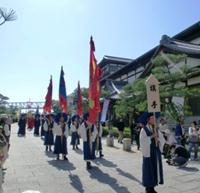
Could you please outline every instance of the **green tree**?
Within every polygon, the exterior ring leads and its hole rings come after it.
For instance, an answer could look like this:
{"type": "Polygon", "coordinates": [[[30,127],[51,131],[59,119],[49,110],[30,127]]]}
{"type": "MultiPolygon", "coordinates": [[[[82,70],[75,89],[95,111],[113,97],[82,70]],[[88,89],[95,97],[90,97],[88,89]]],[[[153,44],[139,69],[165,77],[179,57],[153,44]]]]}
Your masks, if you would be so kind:
{"type": "Polygon", "coordinates": [[[188,79],[196,74],[200,73],[200,68],[198,67],[191,68],[190,65],[186,64],[186,61],[180,68],[176,66],[181,62],[183,63],[187,60],[185,55],[165,54],[163,58],[163,53],[160,54],[152,60],[153,65],[151,71],[144,77],[137,80],[131,84],[124,87],[124,92],[120,96],[121,100],[119,100],[115,106],[115,111],[118,116],[123,115],[130,113],[137,112],[142,112],[147,109],[146,90],[145,82],[150,73],[154,74],[160,83],[160,95],[162,114],[170,116],[172,119],[177,120],[180,114],[191,115],[191,111],[187,103],[189,97],[193,97],[200,96],[200,89],[193,87],[188,87],[188,79]],[[184,105],[178,105],[173,101],[173,97],[184,97],[185,101],[184,105]]]}
{"type": "Polygon", "coordinates": [[[1,94],[0,95],[0,113],[6,113],[7,112],[7,108],[6,107],[7,101],[9,98],[8,97],[1,94]]]}
{"type": "Polygon", "coordinates": [[[59,104],[58,100],[54,100],[53,98],[52,102],[52,106],[53,112],[57,114],[58,113],[60,112],[59,104]]]}

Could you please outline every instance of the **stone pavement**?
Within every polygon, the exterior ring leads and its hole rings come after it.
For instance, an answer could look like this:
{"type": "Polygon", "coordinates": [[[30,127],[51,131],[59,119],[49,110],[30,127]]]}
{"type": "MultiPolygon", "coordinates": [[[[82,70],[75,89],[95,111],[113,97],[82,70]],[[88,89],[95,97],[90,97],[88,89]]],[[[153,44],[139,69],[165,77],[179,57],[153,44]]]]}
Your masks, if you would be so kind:
{"type": "MultiPolygon", "coordinates": [[[[55,156],[51,153],[46,153],[44,150],[43,141],[38,137],[33,136],[32,132],[27,131],[26,137],[17,137],[17,123],[12,126],[11,146],[8,159],[5,165],[7,168],[3,185],[4,193],[21,193],[28,190],[33,190],[38,191],[41,193],[87,193],[137,193],[144,192],[144,189],[141,184],[141,163],[142,157],[140,152],[139,152],[133,147],[131,152],[126,152],[122,150],[122,145],[115,142],[116,147],[107,147],[104,139],[103,144],[103,152],[105,156],[104,159],[97,159],[91,164],[95,167],[91,171],[87,171],[85,167],[85,162],[83,161],[82,150],[77,151],[73,151],[69,144],[68,147],[69,155],[68,153],[69,162],[63,161],[56,161],[55,156]]],[[[160,193],[200,193],[200,161],[192,162],[184,169],[180,169],[172,166],[168,166],[163,160],[164,168],[165,185],[155,188],[160,193]]],[[[70,140],[70,136],[68,139],[68,145],[70,140]]]]}

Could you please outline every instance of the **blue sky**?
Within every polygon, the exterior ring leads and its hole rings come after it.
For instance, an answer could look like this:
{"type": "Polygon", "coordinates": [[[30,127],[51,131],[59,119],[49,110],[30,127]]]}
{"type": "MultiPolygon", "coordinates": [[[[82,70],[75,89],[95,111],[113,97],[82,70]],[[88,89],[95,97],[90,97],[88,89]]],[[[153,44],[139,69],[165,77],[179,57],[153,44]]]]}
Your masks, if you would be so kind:
{"type": "Polygon", "coordinates": [[[1,0],[0,7],[11,8],[15,10],[17,15],[17,20],[12,22],[8,22],[0,27],[0,67],[1,71],[0,80],[0,93],[9,97],[11,101],[44,101],[51,74],[53,77],[53,98],[58,100],[58,89],[61,64],[64,68],[67,94],[71,93],[77,86],[78,79],[82,87],[88,87],[89,59],[89,39],[92,34],[96,45],[96,57],[99,62],[105,55],[131,58],[133,59],[138,57],[158,44],[163,34],[172,36],[182,31],[186,28],[199,21],[199,12],[200,2],[197,0],[170,0],[166,1],[156,0],[89,0],[1,0]]]}

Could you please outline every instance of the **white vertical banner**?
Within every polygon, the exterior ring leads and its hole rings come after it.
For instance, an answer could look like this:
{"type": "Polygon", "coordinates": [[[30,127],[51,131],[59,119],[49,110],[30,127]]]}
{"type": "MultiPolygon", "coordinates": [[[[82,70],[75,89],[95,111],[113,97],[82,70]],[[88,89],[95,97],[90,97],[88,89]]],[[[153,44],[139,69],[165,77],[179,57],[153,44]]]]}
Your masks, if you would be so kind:
{"type": "Polygon", "coordinates": [[[102,108],[101,118],[101,122],[106,122],[106,117],[107,113],[110,100],[108,99],[104,99],[103,110],[102,108]]]}
{"type": "Polygon", "coordinates": [[[149,112],[160,112],[160,102],[159,87],[159,83],[158,81],[155,77],[155,76],[151,74],[147,79],[145,85],[146,83],[147,95],[148,111],[149,112]]]}

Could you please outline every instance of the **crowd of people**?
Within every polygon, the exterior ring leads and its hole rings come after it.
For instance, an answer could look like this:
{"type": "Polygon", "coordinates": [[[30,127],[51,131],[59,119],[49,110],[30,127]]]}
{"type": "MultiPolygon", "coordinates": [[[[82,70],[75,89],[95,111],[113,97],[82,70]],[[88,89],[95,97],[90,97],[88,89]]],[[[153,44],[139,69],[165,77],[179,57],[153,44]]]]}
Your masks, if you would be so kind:
{"type": "MultiPolygon", "coordinates": [[[[187,131],[183,126],[183,119],[180,119],[178,124],[177,124],[174,133],[170,130],[165,119],[161,117],[159,126],[155,126],[155,115],[151,113],[147,113],[142,119],[138,120],[138,123],[133,122],[131,126],[131,142],[136,141],[137,149],[140,150],[143,156],[142,173],[142,182],[145,188],[146,193],[156,193],[154,188],[159,184],[163,184],[164,182],[162,161],[162,157],[167,158],[166,162],[170,165],[182,167],[188,165],[189,159],[193,157],[194,160],[198,160],[199,141],[200,131],[195,121],[193,121],[187,131]]],[[[103,131],[101,123],[97,121],[95,124],[91,124],[88,120],[88,115],[87,113],[82,117],[75,115],[71,117],[65,113],[51,114],[53,113],[43,114],[35,113],[37,114],[21,114],[18,124],[19,127],[17,136],[22,137],[26,135],[26,130],[33,131],[34,136],[40,136],[44,141],[44,150],[56,154],[56,160],[68,160],[68,136],[71,135],[71,142],[72,150],[76,151],[79,150],[80,138],[82,138],[83,144],[83,159],[85,160],[87,169],[92,169],[91,161],[97,158],[95,156],[103,157],[102,148],[102,137],[103,131]]],[[[10,133],[12,120],[8,116],[0,118],[0,165],[3,170],[3,163],[7,160],[10,143],[10,133]]],[[[123,133],[126,126],[121,118],[117,124],[117,126],[119,133],[118,143],[123,143],[123,133]]]]}
{"type": "Polygon", "coordinates": [[[102,152],[102,143],[101,141],[103,132],[101,123],[97,121],[94,125],[87,121],[88,116],[87,112],[82,118],[77,115],[71,117],[65,113],[54,114],[50,113],[45,115],[36,114],[34,115],[30,114],[21,114],[18,124],[19,128],[18,132],[18,136],[22,137],[26,135],[26,129],[30,130],[34,130],[33,133],[36,136],[41,136],[44,140],[45,151],[53,152],[57,157],[55,158],[58,160],[62,159],[68,161],[67,153],[68,154],[67,140],[69,135],[71,135],[71,144],[73,150],[79,150],[80,138],[81,137],[83,141],[83,157],[86,162],[86,169],[91,169],[92,168],[91,164],[91,160],[95,159],[98,154],[100,158],[104,156],[102,152]],[[62,155],[62,158],[59,156],[62,155]]]}
{"type": "MultiPolygon", "coordinates": [[[[164,182],[162,161],[162,157],[166,158],[166,161],[169,165],[181,167],[185,167],[191,159],[196,161],[198,159],[198,155],[200,139],[200,130],[197,125],[197,121],[193,121],[188,129],[184,128],[184,119],[180,118],[174,132],[168,128],[166,119],[160,117],[160,124],[156,126],[156,114],[146,112],[140,116],[138,122],[133,121],[130,128],[131,132],[131,143],[135,140],[138,150],[140,149],[142,153],[143,157],[142,172],[142,183],[145,188],[145,193],[156,193],[154,188],[159,184],[163,184],[164,182]],[[194,150],[194,155],[192,154],[194,150]]],[[[116,126],[117,126],[119,133],[118,143],[123,143],[123,134],[125,126],[121,119],[116,126]]]]}

